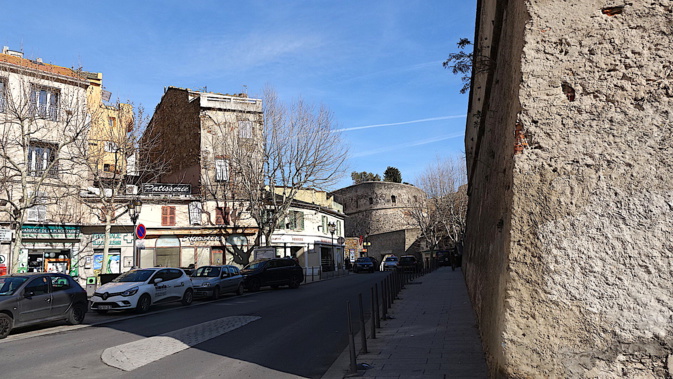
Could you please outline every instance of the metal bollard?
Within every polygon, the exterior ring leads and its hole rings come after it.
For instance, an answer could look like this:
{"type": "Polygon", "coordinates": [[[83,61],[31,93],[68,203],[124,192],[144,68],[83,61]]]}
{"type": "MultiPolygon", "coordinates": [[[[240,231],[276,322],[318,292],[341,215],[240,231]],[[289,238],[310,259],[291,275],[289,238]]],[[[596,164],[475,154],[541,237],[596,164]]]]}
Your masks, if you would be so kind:
{"type": "Polygon", "coordinates": [[[363,301],[362,294],[360,293],[358,294],[360,317],[360,322],[361,340],[362,344],[361,353],[368,353],[367,346],[366,331],[366,327],[364,314],[363,301]]]}
{"type": "Polygon", "coordinates": [[[378,287],[378,283],[375,283],[374,290],[374,294],[375,294],[374,298],[375,304],[375,313],[376,327],[380,328],[381,327],[380,322],[379,302],[378,287]]]}
{"type": "Polygon", "coordinates": [[[387,319],[387,303],[388,303],[385,284],[385,278],[384,280],[381,287],[382,293],[382,299],[381,297],[382,302],[381,306],[382,310],[382,315],[381,319],[387,319]]]}
{"type": "Polygon", "coordinates": [[[370,332],[371,336],[372,339],[376,339],[376,325],[377,319],[376,315],[377,313],[375,309],[375,296],[374,287],[370,287],[371,297],[371,328],[370,332]]]}
{"type": "Polygon", "coordinates": [[[350,361],[350,368],[349,373],[353,374],[357,373],[357,368],[356,355],[354,337],[351,316],[351,310],[350,301],[347,301],[347,311],[348,323],[349,339],[350,361]]]}

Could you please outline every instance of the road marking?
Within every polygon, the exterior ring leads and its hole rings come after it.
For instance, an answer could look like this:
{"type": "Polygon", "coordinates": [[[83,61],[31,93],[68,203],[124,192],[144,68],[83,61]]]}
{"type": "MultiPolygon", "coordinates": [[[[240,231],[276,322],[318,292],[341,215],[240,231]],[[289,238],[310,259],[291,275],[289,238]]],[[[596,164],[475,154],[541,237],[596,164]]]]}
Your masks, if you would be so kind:
{"type": "Polygon", "coordinates": [[[103,352],[101,358],[108,365],[126,371],[130,371],[165,357],[176,353],[213,338],[241,327],[261,318],[257,316],[234,316],[226,317],[177,330],[157,336],[143,339],[109,348],[103,352]]]}

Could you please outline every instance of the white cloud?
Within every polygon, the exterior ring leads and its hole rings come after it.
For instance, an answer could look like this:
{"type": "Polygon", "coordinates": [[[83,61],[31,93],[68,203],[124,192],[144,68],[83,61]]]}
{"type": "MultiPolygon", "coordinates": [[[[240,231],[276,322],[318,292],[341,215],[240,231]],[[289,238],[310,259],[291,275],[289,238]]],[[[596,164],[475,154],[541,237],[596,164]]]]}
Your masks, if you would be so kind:
{"type": "Polygon", "coordinates": [[[332,131],[335,132],[346,132],[350,131],[366,129],[382,127],[412,124],[423,122],[435,121],[442,120],[450,119],[465,118],[467,115],[453,115],[451,116],[446,116],[430,118],[408,121],[394,123],[380,124],[347,128],[339,129],[332,131]]]}

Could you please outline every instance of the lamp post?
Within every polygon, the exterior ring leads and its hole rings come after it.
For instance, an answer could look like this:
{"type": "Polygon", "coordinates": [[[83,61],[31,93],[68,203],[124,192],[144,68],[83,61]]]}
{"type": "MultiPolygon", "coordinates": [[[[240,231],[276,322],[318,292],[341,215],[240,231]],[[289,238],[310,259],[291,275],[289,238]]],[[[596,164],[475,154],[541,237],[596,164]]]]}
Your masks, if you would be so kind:
{"type": "Polygon", "coordinates": [[[135,267],[139,266],[137,257],[136,244],[137,235],[136,234],[136,226],[142,206],[142,202],[139,198],[135,198],[128,203],[127,206],[130,218],[133,224],[133,266],[135,267]]]}
{"type": "Polygon", "coordinates": [[[336,231],[336,225],[334,222],[330,222],[329,224],[328,222],[328,230],[331,235],[332,256],[333,259],[333,261],[335,256],[334,251],[334,235],[336,231]]]}

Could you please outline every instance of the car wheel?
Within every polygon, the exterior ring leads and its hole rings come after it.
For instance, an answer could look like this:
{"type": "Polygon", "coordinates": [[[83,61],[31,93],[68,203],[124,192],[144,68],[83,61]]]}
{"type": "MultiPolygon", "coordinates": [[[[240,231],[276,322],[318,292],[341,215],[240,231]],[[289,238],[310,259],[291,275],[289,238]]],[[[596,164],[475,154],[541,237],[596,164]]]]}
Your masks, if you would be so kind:
{"type": "Polygon", "coordinates": [[[74,325],[81,324],[85,317],[87,310],[86,306],[80,304],[76,304],[71,307],[70,311],[66,320],[67,324],[74,325]]]}
{"type": "Polygon", "coordinates": [[[108,313],[108,310],[96,310],[97,313],[103,315],[108,313]]]}
{"type": "Polygon", "coordinates": [[[0,339],[7,337],[10,332],[11,331],[13,326],[13,322],[12,318],[8,315],[3,313],[0,313],[0,339]]]}
{"type": "Polygon", "coordinates": [[[181,301],[182,305],[186,305],[184,306],[190,305],[193,301],[193,290],[191,289],[187,289],[185,292],[181,301]]]}
{"type": "Polygon", "coordinates": [[[294,276],[290,278],[289,286],[290,288],[295,289],[299,287],[300,283],[299,278],[295,276],[294,276]]]}
{"type": "Polygon", "coordinates": [[[137,304],[136,311],[139,313],[144,313],[148,311],[151,305],[151,299],[149,295],[147,294],[143,294],[139,299],[137,304]]]}
{"type": "Polygon", "coordinates": [[[240,295],[239,296],[243,294],[243,284],[241,284],[243,283],[239,284],[237,289],[236,291],[236,295],[240,295]]]}
{"type": "Polygon", "coordinates": [[[259,279],[252,279],[250,283],[249,288],[251,292],[255,292],[259,291],[261,287],[261,283],[259,279]]]}
{"type": "Polygon", "coordinates": [[[215,287],[213,290],[212,299],[215,300],[219,299],[220,295],[220,289],[219,287],[215,287]]]}

